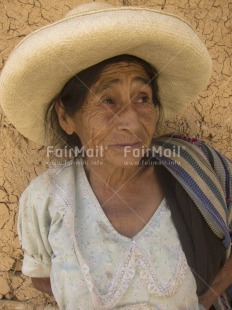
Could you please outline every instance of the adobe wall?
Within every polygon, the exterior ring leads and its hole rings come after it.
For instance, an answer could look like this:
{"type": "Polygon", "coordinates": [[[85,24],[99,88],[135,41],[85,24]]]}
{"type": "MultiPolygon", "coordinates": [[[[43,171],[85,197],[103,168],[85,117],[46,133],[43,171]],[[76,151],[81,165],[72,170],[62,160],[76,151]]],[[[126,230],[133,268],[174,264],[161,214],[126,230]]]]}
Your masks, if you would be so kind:
{"type": "MultiPolygon", "coordinates": [[[[205,41],[213,60],[214,70],[210,85],[207,90],[202,93],[199,99],[193,103],[183,114],[177,116],[165,124],[163,131],[170,132],[182,132],[210,143],[228,157],[232,159],[232,97],[231,92],[232,86],[231,71],[232,39],[231,35],[232,29],[232,0],[152,0],[148,1],[136,0],[124,0],[124,5],[147,5],[157,9],[176,13],[188,20],[197,30],[199,34],[205,41]]],[[[19,196],[26,187],[31,179],[46,169],[45,149],[37,146],[19,134],[9,122],[4,115],[0,114],[1,119],[0,150],[0,160],[1,164],[0,175],[0,301],[0,309],[33,309],[27,304],[40,305],[37,309],[42,309],[44,305],[55,305],[53,298],[39,292],[32,287],[30,279],[21,274],[21,266],[23,254],[18,241],[16,229],[19,196]],[[12,301],[20,302],[15,305],[12,301]]],[[[2,68],[11,51],[22,38],[36,29],[60,18],[66,14],[69,10],[77,5],[87,1],[69,0],[51,1],[43,0],[0,0],[0,69],[2,68]]],[[[123,1],[109,0],[108,3],[119,4],[123,1]]]]}

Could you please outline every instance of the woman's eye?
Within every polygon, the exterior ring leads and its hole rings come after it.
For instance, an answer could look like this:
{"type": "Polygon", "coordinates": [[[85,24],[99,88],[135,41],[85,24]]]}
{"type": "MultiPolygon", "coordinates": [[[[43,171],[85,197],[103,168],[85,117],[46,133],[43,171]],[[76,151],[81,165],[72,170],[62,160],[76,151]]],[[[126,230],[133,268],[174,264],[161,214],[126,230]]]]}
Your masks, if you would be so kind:
{"type": "Polygon", "coordinates": [[[103,100],[103,103],[109,104],[113,104],[114,103],[112,99],[108,98],[107,98],[103,100]]]}
{"type": "Polygon", "coordinates": [[[149,97],[146,95],[141,95],[143,96],[139,96],[137,102],[140,103],[147,103],[149,101],[149,97]]]}

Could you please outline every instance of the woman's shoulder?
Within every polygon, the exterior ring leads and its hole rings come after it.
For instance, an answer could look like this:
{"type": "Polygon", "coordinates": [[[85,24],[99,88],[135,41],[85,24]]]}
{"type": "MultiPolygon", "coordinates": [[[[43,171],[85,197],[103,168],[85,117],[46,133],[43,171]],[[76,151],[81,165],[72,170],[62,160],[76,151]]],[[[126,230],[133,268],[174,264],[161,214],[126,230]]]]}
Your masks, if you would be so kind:
{"type": "Polygon", "coordinates": [[[48,196],[52,195],[53,196],[59,188],[65,190],[73,184],[74,186],[75,180],[75,173],[78,162],[74,159],[63,163],[54,165],[54,164],[49,165],[46,171],[31,180],[27,187],[21,195],[21,199],[26,196],[31,197],[40,194],[44,196],[48,196]]]}
{"type": "Polygon", "coordinates": [[[76,161],[73,160],[62,165],[57,166],[51,166],[44,172],[32,180],[24,191],[21,195],[19,201],[19,210],[20,214],[27,213],[31,216],[36,215],[38,219],[50,219],[54,218],[58,214],[63,214],[66,212],[67,206],[73,203],[72,199],[76,184],[75,172],[76,170],[76,161]]]}

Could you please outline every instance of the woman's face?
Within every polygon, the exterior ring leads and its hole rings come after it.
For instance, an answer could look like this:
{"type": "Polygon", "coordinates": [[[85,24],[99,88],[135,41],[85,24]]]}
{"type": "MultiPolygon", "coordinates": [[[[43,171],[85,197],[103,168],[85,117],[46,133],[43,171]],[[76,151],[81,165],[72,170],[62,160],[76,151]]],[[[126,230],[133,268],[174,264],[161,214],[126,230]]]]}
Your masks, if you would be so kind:
{"type": "Polygon", "coordinates": [[[103,71],[98,80],[90,90],[85,103],[81,109],[77,111],[71,121],[71,125],[73,129],[79,137],[85,149],[104,150],[104,160],[108,162],[112,165],[123,166],[125,161],[130,162],[139,162],[143,155],[142,150],[150,147],[152,138],[155,131],[159,112],[157,107],[155,107],[152,98],[152,90],[149,84],[149,78],[143,67],[135,63],[120,62],[107,66],[103,71]]]}

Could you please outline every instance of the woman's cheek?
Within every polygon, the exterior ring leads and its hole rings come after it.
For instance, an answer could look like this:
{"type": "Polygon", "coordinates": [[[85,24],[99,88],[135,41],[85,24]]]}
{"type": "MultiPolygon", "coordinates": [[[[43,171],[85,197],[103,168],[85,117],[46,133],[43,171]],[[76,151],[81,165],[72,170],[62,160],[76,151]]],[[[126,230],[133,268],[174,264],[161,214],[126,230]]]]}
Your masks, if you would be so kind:
{"type": "Polygon", "coordinates": [[[143,119],[143,121],[147,124],[153,124],[157,122],[158,117],[156,111],[152,110],[154,109],[150,109],[148,110],[147,110],[140,114],[141,119],[143,119]]]}

